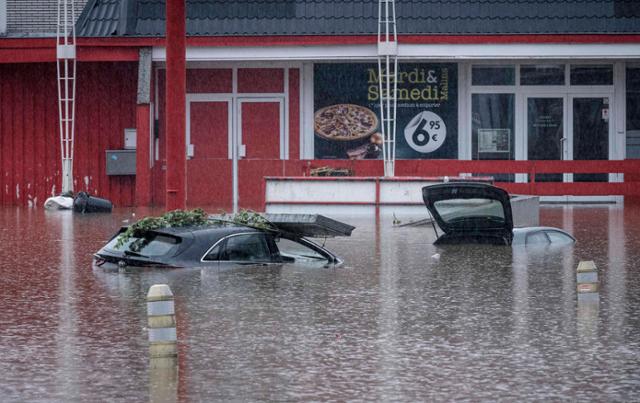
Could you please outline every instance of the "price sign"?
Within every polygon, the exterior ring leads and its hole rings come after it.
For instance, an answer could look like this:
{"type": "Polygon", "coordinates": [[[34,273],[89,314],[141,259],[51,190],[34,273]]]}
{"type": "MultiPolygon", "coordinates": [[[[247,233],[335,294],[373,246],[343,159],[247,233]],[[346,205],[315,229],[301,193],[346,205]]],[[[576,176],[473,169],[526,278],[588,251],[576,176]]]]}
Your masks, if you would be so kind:
{"type": "Polygon", "coordinates": [[[404,130],[405,139],[408,145],[416,151],[423,153],[429,153],[434,151],[441,147],[445,140],[447,131],[446,126],[442,118],[435,113],[430,111],[424,111],[414,116],[404,130]]]}

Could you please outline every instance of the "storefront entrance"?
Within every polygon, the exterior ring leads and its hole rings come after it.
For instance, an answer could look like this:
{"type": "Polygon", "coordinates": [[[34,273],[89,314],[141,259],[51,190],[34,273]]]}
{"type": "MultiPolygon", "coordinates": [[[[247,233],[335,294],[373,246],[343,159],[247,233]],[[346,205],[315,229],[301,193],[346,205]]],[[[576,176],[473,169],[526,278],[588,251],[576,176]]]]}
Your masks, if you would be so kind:
{"type": "Polygon", "coordinates": [[[187,138],[188,150],[187,173],[187,205],[192,206],[207,206],[231,212],[235,207],[259,210],[262,206],[264,176],[281,174],[285,136],[283,131],[284,113],[284,103],[281,97],[235,97],[228,95],[193,94],[187,97],[187,138]]]}
{"type": "MultiPolygon", "coordinates": [[[[524,105],[525,139],[521,139],[524,146],[524,159],[531,160],[609,160],[609,149],[611,129],[611,95],[605,94],[573,95],[533,94],[525,96],[524,105]]],[[[536,174],[535,181],[539,182],[546,181],[608,181],[607,174],[559,174],[536,174]]]]}

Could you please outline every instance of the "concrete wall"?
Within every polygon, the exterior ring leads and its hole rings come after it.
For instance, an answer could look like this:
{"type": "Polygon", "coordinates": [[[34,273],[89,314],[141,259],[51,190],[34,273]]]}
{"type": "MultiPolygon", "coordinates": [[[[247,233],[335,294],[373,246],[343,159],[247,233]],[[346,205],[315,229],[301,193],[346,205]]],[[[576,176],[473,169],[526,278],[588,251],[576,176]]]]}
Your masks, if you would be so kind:
{"type": "Polygon", "coordinates": [[[539,213],[540,207],[539,196],[516,195],[511,198],[511,204],[514,227],[520,227],[539,226],[539,213]]]}

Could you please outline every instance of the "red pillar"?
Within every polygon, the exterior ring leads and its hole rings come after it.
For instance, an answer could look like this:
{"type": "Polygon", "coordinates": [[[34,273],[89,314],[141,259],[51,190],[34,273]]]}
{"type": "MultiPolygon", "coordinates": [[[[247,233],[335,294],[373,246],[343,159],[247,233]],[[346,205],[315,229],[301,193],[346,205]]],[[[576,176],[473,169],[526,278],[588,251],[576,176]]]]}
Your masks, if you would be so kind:
{"type": "Polygon", "coordinates": [[[186,205],[186,119],[185,115],[186,105],[186,30],[185,0],[166,0],[166,7],[166,151],[167,164],[166,177],[166,201],[165,206],[166,210],[184,209],[186,205]]]}
{"type": "Polygon", "coordinates": [[[151,140],[150,125],[150,104],[138,104],[136,110],[136,170],[135,193],[135,200],[136,206],[149,206],[151,203],[151,179],[150,156],[150,144],[151,140]]]}

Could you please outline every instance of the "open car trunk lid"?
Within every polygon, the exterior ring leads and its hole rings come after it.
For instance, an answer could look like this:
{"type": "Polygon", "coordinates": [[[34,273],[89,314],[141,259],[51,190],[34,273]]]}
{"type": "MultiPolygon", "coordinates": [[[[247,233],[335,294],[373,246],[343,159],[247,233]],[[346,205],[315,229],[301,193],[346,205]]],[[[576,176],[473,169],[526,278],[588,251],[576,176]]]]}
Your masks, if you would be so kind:
{"type": "Polygon", "coordinates": [[[436,240],[435,244],[454,243],[485,243],[510,245],[513,237],[513,223],[511,207],[508,193],[503,189],[484,183],[446,183],[427,186],[422,189],[424,203],[438,225],[445,233],[436,240]]]}
{"type": "Polygon", "coordinates": [[[325,237],[350,236],[355,227],[319,214],[274,214],[270,213],[263,216],[280,230],[287,233],[294,234],[301,237],[325,237]]]}

